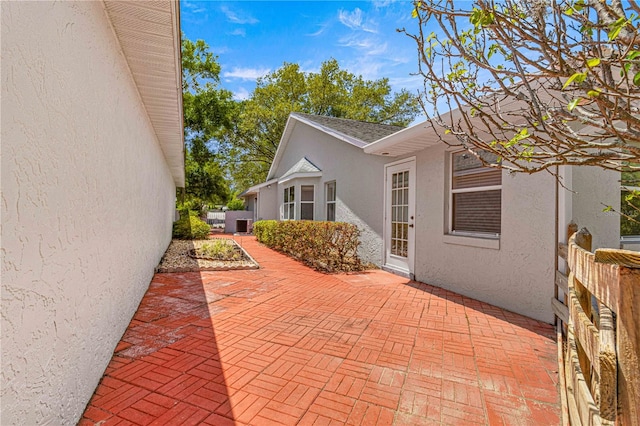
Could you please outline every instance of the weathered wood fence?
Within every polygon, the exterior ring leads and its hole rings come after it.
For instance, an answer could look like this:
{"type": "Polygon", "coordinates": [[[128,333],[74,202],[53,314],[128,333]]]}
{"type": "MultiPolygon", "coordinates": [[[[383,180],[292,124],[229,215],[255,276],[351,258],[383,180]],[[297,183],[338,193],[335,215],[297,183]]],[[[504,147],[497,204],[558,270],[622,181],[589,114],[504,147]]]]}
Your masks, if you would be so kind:
{"type": "Polygon", "coordinates": [[[591,252],[591,234],[584,228],[578,232],[576,224],[570,224],[568,231],[568,244],[560,244],[558,252],[560,257],[566,260],[568,267],[567,274],[556,271],[556,296],[551,301],[558,320],[560,383],[564,409],[565,424],[578,425],[640,425],[640,253],[626,250],[602,249],[591,252]]]}

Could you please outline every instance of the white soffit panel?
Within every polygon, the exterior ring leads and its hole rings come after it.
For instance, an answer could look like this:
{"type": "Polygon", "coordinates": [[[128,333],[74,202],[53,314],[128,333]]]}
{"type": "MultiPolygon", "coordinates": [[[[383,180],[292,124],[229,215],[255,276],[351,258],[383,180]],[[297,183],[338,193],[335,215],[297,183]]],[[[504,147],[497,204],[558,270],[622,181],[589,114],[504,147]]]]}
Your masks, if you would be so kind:
{"type": "Polygon", "coordinates": [[[144,105],[177,187],[184,187],[185,182],[184,165],[184,142],[182,102],[180,20],[178,2],[173,0],[155,1],[108,1],[104,2],[106,11],[119,42],[144,105]]]}

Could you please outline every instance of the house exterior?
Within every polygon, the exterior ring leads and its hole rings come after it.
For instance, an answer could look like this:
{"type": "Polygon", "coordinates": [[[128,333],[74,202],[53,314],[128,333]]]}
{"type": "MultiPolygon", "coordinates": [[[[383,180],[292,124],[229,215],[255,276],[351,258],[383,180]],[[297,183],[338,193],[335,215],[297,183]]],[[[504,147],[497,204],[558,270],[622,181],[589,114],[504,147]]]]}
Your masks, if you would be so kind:
{"type": "Polygon", "coordinates": [[[566,227],[571,220],[592,230],[594,247],[619,247],[619,218],[614,214],[603,212],[602,204],[616,206],[619,202],[619,174],[595,168],[561,167],[558,171],[569,190],[564,189],[551,174],[510,174],[502,169],[486,167],[471,154],[443,143],[426,122],[396,131],[372,141],[358,139],[358,143],[350,143],[345,136],[350,130],[333,128],[333,119],[291,114],[267,181],[248,190],[257,219],[293,219],[334,220],[352,222],[362,229],[363,258],[389,271],[465,295],[549,323],[553,321],[550,299],[553,295],[555,271],[562,268],[557,257],[557,242],[566,240],[566,227]],[[309,199],[313,187],[313,217],[303,212],[305,200],[309,199]],[[336,212],[335,218],[327,216],[333,208],[336,212]],[[313,124],[323,120],[324,128],[313,124]],[[331,207],[334,192],[336,205],[331,207]]]}
{"type": "Polygon", "coordinates": [[[1,2],[2,70],[2,183],[2,320],[1,424],[75,424],[79,419],[150,282],[156,266],[169,243],[174,216],[176,187],[184,187],[184,170],[179,10],[177,1],[139,2],[45,2],[1,2]]]}
{"type": "Polygon", "coordinates": [[[274,159],[265,182],[250,188],[242,195],[248,208],[253,211],[255,220],[267,219],[286,220],[294,219],[331,220],[353,223],[362,231],[360,254],[363,259],[378,265],[382,264],[382,218],[379,209],[383,201],[383,195],[380,190],[383,180],[382,172],[387,159],[364,154],[363,147],[374,141],[399,131],[400,127],[367,123],[351,120],[298,113],[292,113],[289,118],[274,159]]]}

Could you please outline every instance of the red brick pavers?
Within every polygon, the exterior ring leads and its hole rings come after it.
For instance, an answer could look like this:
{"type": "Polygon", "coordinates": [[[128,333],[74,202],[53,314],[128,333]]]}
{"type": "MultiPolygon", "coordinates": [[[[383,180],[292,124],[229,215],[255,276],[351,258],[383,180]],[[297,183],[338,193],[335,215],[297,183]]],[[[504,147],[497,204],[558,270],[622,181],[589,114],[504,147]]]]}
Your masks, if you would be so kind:
{"type": "Polygon", "coordinates": [[[235,237],[261,265],[260,270],[171,274],[157,274],[115,353],[79,424],[124,425],[182,425],[197,424],[220,425],[331,425],[336,424],[367,425],[486,424],[543,425],[560,424],[556,350],[553,327],[429,285],[413,282],[379,270],[360,274],[324,275],[258,244],[253,237],[235,237]]]}

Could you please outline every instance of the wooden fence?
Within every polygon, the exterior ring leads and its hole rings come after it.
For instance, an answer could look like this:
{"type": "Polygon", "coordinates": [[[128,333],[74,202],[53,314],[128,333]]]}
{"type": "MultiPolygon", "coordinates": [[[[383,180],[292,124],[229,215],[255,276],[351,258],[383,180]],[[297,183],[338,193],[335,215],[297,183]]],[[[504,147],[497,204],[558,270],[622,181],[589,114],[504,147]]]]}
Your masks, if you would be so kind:
{"type": "Polygon", "coordinates": [[[564,411],[565,424],[578,425],[640,425],[640,253],[626,250],[600,249],[591,254],[591,234],[584,228],[578,232],[576,224],[570,224],[568,231],[568,244],[559,244],[559,256],[567,261],[567,274],[556,271],[556,296],[551,301],[558,320],[560,382],[564,411]]]}

